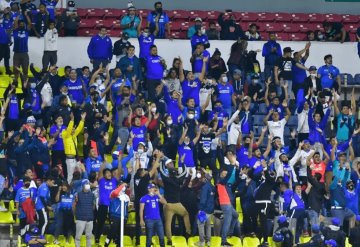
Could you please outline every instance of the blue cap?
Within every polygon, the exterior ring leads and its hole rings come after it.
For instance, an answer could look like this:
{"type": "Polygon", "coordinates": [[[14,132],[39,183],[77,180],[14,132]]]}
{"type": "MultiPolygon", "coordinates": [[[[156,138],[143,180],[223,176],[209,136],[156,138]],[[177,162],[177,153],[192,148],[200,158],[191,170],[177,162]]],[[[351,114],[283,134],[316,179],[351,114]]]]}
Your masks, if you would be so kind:
{"type": "Polygon", "coordinates": [[[197,219],[198,219],[200,223],[204,223],[207,219],[206,213],[203,211],[199,211],[198,216],[197,214],[197,219]]]}
{"type": "Polygon", "coordinates": [[[304,144],[309,144],[311,142],[307,139],[306,139],[304,140],[303,141],[304,144]]]}
{"type": "Polygon", "coordinates": [[[359,221],[360,223],[360,215],[356,215],[356,221],[359,221]]]}
{"type": "Polygon", "coordinates": [[[147,187],[147,189],[155,188],[156,186],[152,183],[150,183],[147,187]]]}
{"type": "Polygon", "coordinates": [[[287,222],[287,219],[285,215],[282,215],[278,217],[278,222],[279,224],[283,224],[283,223],[287,222]]]}
{"type": "Polygon", "coordinates": [[[91,182],[87,179],[83,179],[81,183],[82,188],[85,184],[89,184],[91,182]]]}
{"type": "Polygon", "coordinates": [[[340,219],[335,217],[331,219],[333,220],[331,221],[333,225],[338,226],[340,226],[340,219]]]}
{"type": "Polygon", "coordinates": [[[310,66],[309,69],[309,71],[314,71],[315,70],[316,71],[317,70],[316,66],[310,66]]]}
{"type": "Polygon", "coordinates": [[[275,243],[279,243],[284,241],[284,236],[280,231],[276,231],[278,232],[275,232],[273,236],[273,240],[275,243]]]}
{"type": "Polygon", "coordinates": [[[312,229],[311,227],[313,233],[319,233],[320,231],[320,226],[316,224],[312,225],[312,229]]]}
{"type": "Polygon", "coordinates": [[[325,244],[328,245],[330,245],[332,247],[337,247],[337,244],[335,240],[331,239],[329,240],[325,240],[325,244]]]}
{"type": "Polygon", "coordinates": [[[23,109],[26,110],[32,108],[32,105],[30,103],[26,103],[23,105],[23,109]]]}

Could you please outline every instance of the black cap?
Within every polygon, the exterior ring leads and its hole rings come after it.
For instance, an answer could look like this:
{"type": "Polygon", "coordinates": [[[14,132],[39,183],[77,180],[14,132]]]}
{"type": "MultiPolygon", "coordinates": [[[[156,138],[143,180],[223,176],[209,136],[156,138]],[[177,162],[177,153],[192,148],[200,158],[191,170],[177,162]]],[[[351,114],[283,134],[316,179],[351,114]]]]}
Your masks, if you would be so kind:
{"type": "Polygon", "coordinates": [[[317,70],[316,66],[310,66],[309,69],[309,71],[316,71],[317,70]]]}
{"type": "Polygon", "coordinates": [[[75,7],[75,2],[73,1],[68,1],[68,7],[75,7]]]}
{"type": "Polygon", "coordinates": [[[293,50],[289,47],[285,47],[283,50],[284,53],[292,52],[295,50],[293,50]]]}

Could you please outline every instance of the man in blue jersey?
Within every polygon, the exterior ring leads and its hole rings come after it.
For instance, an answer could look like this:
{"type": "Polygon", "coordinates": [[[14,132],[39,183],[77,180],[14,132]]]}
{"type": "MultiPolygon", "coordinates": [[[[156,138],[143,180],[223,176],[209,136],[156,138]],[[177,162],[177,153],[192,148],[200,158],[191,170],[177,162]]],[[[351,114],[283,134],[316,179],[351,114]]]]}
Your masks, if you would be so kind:
{"type": "Polygon", "coordinates": [[[203,63],[207,64],[206,65],[205,75],[208,71],[209,67],[210,54],[205,48],[204,44],[202,43],[198,43],[196,46],[196,48],[190,60],[192,67],[192,71],[194,74],[196,78],[200,76],[199,75],[202,71],[203,63]],[[208,60],[204,61],[205,56],[206,57],[209,58],[208,60]]]}
{"type": "MultiPolygon", "coordinates": [[[[26,79],[28,75],[29,60],[28,49],[28,42],[29,32],[31,29],[31,21],[27,13],[28,12],[25,12],[25,16],[27,20],[28,25],[26,26],[24,20],[19,20],[19,18],[16,19],[14,23],[13,37],[14,45],[13,50],[14,54],[13,59],[13,64],[14,68],[22,67],[22,73],[24,77],[24,79],[26,79]]],[[[16,81],[18,80],[19,74],[19,72],[16,68],[14,71],[16,81]]]]}
{"type": "Polygon", "coordinates": [[[93,36],[88,46],[87,51],[90,61],[93,65],[93,71],[96,71],[99,67],[101,63],[104,68],[106,67],[108,63],[110,63],[113,55],[112,52],[112,42],[110,38],[107,34],[107,30],[105,27],[101,27],[100,30],[99,34],[93,36]]]}
{"type": "MultiPolygon", "coordinates": [[[[296,66],[292,66],[292,81],[293,83],[292,88],[295,98],[297,95],[298,90],[302,87],[302,86],[307,76],[306,71],[296,66]]],[[[294,51],[293,57],[295,61],[296,62],[301,64],[304,65],[308,58],[310,54],[309,50],[312,43],[308,42],[305,47],[305,48],[299,51],[295,52],[294,51]],[[305,55],[302,54],[306,53],[305,54],[305,55]]]]}
{"type": "Polygon", "coordinates": [[[165,247],[164,236],[164,230],[163,225],[160,214],[160,207],[159,202],[165,205],[167,203],[164,197],[162,197],[158,189],[154,184],[150,183],[147,188],[149,193],[140,199],[140,223],[142,227],[146,227],[147,236],[146,241],[146,247],[150,247],[152,243],[152,238],[156,233],[159,238],[159,242],[161,247],[165,247]]]}
{"type": "MultiPolygon", "coordinates": [[[[3,58],[6,71],[6,74],[12,74],[9,64],[10,54],[10,48],[11,40],[7,32],[6,28],[2,25],[0,25],[0,62],[3,58]]],[[[4,18],[3,21],[5,20],[4,18]]]]}
{"type": "Polygon", "coordinates": [[[236,98],[234,93],[233,86],[228,82],[228,78],[225,73],[223,74],[222,74],[217,85],[217,90],[215,91],[217,94],[217,98],[222,104],[223,109],[230,117],[232,114],[232,103],[235,107],[236,105],[236,98]]]}
{"type": "Polygon", "coordinates": [[[324,89],[336,89],[339,93],[341,89],[341,83],[340,72],[338,68],[332,65],[332,56],[333,55],[329,54],[324,57],[324,59],[325,65],[321,66],[318,70],[318,77],[320,78],[322,87],[324,89]]]}
{"type": "Polygon", "coordinates": [[[151,102],[155,100],[156,92],[156,87],[160,84],[163,77],[164,71],[166,68],[166,64],[165,59],[158,55],[158,51],[156,46],[154,45],[153,44],[150,48],[150,54],[151,55],[146,58],[146,82],[148,94],[148,98],[151,102]]]}
{"type": "Polygon", "coordinates": [[[264,44],[263,47],[262,51],[262,55],[265,59],[265,66],[264,70],[265,76],[266,79],[270,77],[270,75],[273,79],[274,72],[274,68],[278,59],[282,56],[282,53],[280,44],[276,42],[276,35],[274,32],[270,32],[269,35],[269,41],[264,44]]]}
{"type": "Polygon", "coordinates": [[[170,21],[168,16],[167,16],[166,12],[163,11],[162,4],[161,2],[157,2],[154,4],[155,10],[155,11],[150,12],[147,17],[148,26],[150,30],[155,30],[156,22],[158,22],[159,27],[159,31],[156,37],[159,38],[164,38],[167,36],[170,40],[171,38],[171,34],[169,22],[170,21]],[[166,31],[167,29],[167,33],[166,35],[166,31]]]}
{"type": "Polygon", "coordinates": [[[55,185],[55,179],[52,177],[47,177],[46,181],[40,185],[37,192],[37,196],[35,204],[35,208],[36,210],[39,223],[39,227],[42,235],[45,233],[46,227],[48,223],[48,216],[47,211],[51,211],[52,210],[50,197],[50,187],[56,186],[55,185]]]}
{"type": "Polygon", "coordinates": [[[55,8],[59,0],[40,0],[41,4],[45,5],[47,10],[49,14],[50,20],[55,20],[55,8]]]}
{"type": "Polygon", "coordinates": [[[84,101],[86,93],[86,89],[82,79],[77,77],[77,73],[75,69],[71,69],[70,75],[68,80],[65,81],[64,84],[68,89],[68,95],[71,96],[71,105],[73,108],[77,108],[85,103],[84,102],[84,101]]]}
{"type": "Polygon", "coordinates": [[[134,77],[136,81],[142,80],[142,75],[141,66],[139,58],[135,55],[135,46],[131,45],[127,48],[127,54],[121,58],[118,64],[116,66],[121,68],[122,73],[126,78],[126,79],[130,81],[131,81],[134,77]]]}
{"type": "Polygon", "coordinates": [[[155,28],[156,29],[151,32],[149,27],[144,27],[144,28],[141,32],[143,18],[140,15],[140,24],[138,27],[137,31],[137,35],[139,43],[140,50],[139,53],[139,57],[141,61],[143,66],[145,66],[144,64],[145,60],[149,55],[150,57],[150,47],[153,45],[157,35],[159,31],[159,22],[158,17],[155,21],[155,28]]]}

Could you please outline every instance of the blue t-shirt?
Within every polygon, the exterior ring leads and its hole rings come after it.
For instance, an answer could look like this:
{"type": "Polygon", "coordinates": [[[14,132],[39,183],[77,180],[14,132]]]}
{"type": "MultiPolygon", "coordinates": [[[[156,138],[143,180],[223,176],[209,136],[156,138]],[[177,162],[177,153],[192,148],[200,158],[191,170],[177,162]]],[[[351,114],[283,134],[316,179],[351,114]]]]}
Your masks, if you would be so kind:
{"type": "Polygon", "coordinates": [[[26,233],[24,238],[25,242],[28,245],[26,246],[33,247],[41,247],[46,245],[43,244],[29,244],[29,242],[33,239],[44,239],[46,238],[42,235],[31,235],[30,233],[26,233]]]}
{"type": "Polygon", "coordinates": [[[241,168],[248,164],[248,148],[247,148],[243,146],[241,146],[240,149],[238,149],[236,153],[237,157],[237,159],[239,162],[241,168]]]}
{"type": "Polygon", "coordinates": [[[0,25],[6,30],[8,30],[12,28],[13,26],[13,21],[14,21],[11,17],[10,19],[4,18],[2,23],[0,25]]]}
{"type": "MultiPolygon", "coordinates": [[[[227,117],[228,119],[229,115],[224,111],[220,111],[217,116],[218,122],[218,129],[222,128],[223,126],[223,119],[227,117]]],[[[218,112],[212,111],[211,111],[208,116],[208,120],[210,121],[214,119],[215,115],[218,112]]]]}
{"type": "Polygon", "coordinates": [[[28,40],[29,34],[28,30],[24,29],[15,29],[13,32],[13,40],[14,44],[13,51],[17,53],[23,53],[28,52],[28,40]]]}
{"type": "Polygon", "coordinates": [[[28,198],[32,198],[35,196],[31,193],[31,189],[22,187],[18,189],[16,193],[15,200],[16,203],[19,203],[19,210],[20,214],[19,217],[20,219],[25,218],[26,218],[26,214],[25,213],[22,209],[21,206],[24,201],[28,198]]]}
{"type": "Polygon", "coordinates": [[[320,78],[322,87],[325,89],[325,88],[329,88],[332,89],[336,80],[336,78],[340,73],[338,68],[332,65],[324,65],[319,68],[317,73],[320,74],[320,78]]]}
{"type": "Polygon", "coordinates": [[[336,136],[338,141],[343,142],[343,141],[347,141],[350,137],[350,133],[353,130],[355,122],[355,116],[353,115],[347,115],[347,116],[341,113],[340,112],[337,116],[337,134],[336,136]]]}
{"type": "Polygon", "coordinates": [[[208,37],[207,35],[203,35],[199,36],[196,34],[194,34],[191,39],[192,53],[195,51],[196,45],[202,43],[200,44],[205,44],[209,43],[208,37]]]}
{"type": "Polygon", "coordinates": [[[132,132],[134,136],[133,141],[133,149],[136,151],[140,142],[144,142],[145,144],[146,136],[146,130],[147,132],[146,126],[139,126],[141,127],[132,126],[131,128],[131,132],[132,132]]]}
{"type": "Polygon", "coordinates": [[[15,94],[10,97],[9,107],[9,111],[8,118],[11,119],[19,119],[19,113],[20,115],[19,108],[19,104],[18,99],[15,94]]]}
{"type": "Polygon", "coordinates": [[[74,197],[75,198],[73,194],[69,193],[65,193],[60,196],[59,209],[62,210],[72,210],[72,206],[74,201],[74,197]]]}
{"type": "Polygon", "coordinates": [[[41,111],[41,98],[39,92],[35,89],[30,89],[31,97],[32,111],[36,113],[41,111]],[[35,105],[34,103],[35,101],[35,105]]]}
{"type": "Polygon", "coordinates": [[[223,108],[227,109],[230,108],[231,108],[232,101],[232,96],[234,92],[232,85],[228,83],[224,85],[221,83],[220,82],[217,86],[218,90],[218,99],[222,102],[223,108]]]}
{"type": "MultiPolygon", "coordinates": [[[[306,72],[306,71],[300,68],[299,68],[295,65],[293,65],[292,68],[293,82],[295,83],[299,83],[299,84],[304,82],[305,78],[307,77],[306,72]]],[[[303,57],[299,62],[300,64],[305,65],[306,60],[303,57]]]]}
{"type": "Polygon", "coordinates": [[[64,149],[64,145],[62,135],[63,130],[67,129],[66,128],[64,125],[60,127],[60,128],[56,125],[52,125],[50,129],[50,136],[52,136],[56,133],[58,129],[60,129],[60,131],[56,139],[56,141],[54,145],[52,146],[52,150],[61,151],[65,150],[64,149]]]}
{"type": "MultiPolygon", "coordinates": [[[[160,16],[159,15],[158,26],[159,30],[157,36],[157,38],[165,38],[166,26],[167,23],[169,23],[169,18],[165,12],[162,12],[160,16]]],[[[148,23],[150,23],[150,25],[149,27],[153,30],[155,30],[155,20],[157,16],[158,13],[154,11],[153,11],[148,14],[147,19],[148,23]]]]}
{"type": "Polygon", "coordinates": [[[117,180],[114,178],[109,179],[111,180],[107,180],[106,178],[102,178],[98,181],[99,191],[99,205],[103,205],[108,206],[110,205],[110,195],[113,190],[116,189],[117,185],[117,180]]]}
{"type": "Polygon", "coordinates": [[[64,82],[64,83],[68,88],[68,94],[72,96],[72,100],[76,102],[74,103],[81,104],[84,102],[83,87],[82,81],[79,79],[74,80],[76,81],[72,81],[69,79],[64,82]]]}
{"type": "Polygon", "coordinates": [[[138,38],[140,50],[139,55],[140,58],[146,58],[150,56],[150,47],[154,44],[155,38],[156,37],[152,34],[151,34],[146,37],[142,34],[138,36],[138,38]]]}
{"type": "MultiPolygon", "coordinates": [[[[192,66],[193,73],[201,73],[203,64],[203,57],[209,57],[210,59],[210,53],[206,50],[204,50],[202,56],[196,56],[193,61],[192,66]]],[[[208,72],[209,66],[209,59],[206,66],[206,73],[208,72]]]]}
{"type": "Polygon", "coordinates": [[[99,172],[100,170],[101,165],[103,161],[101,157],[101,156],[96,157],[98,158],[94,158],[88,157],[85,161],[85,165],[87,174],[90,175],[91,172],[99,172]]]}
{"type": "Polygon", "coordinates": [[[161,59],[163,59],[159,56],[148,56],[146,59],[146,63],[147,77],[148,79],[157,80],[161,80],[163,77],[164,68],[162,64],[161,63],[161,59]]]}
{"type": "Polygon", "coordinates": [[[147,194],[140,199],[140,203],[144,204],[144,219],[147,220],[159,220],[161,219],[160,214],[160,209],[159,205],[160,199],[158,195],[153,195],[147,194]]]}
{"type": "Polygon", "coordinates": [[[41,0],[40,2],[46,5],[47,11],[49,12],[49,16],[51,20],[54,20],[55,18],[55,8],[57,4],[58,1],[56,0],[41,0]]]}
{"type": "Polygon", "coordinates": [[[178,146],[179,160],[185,153],[184,163],[186,166],[187,167],[195,167],[195,165],[193,155],[193,150],[194,146],[193,142],[191,142],[187,145],[184,143],[178,146]]]}
{"type": "Polygon", "coordinates": [[[197,77],[196,79],[192,81],[184,80],[181,85],[182,87],[183,93],[183,95],[182,102],[184,106],[189,98],[194,98],[195,104],[195,106],[199,106],[200,102],[200,96],[201,82],[197,77]]]}
{"type": "Polygon", "coordinates": [[[42,183],[38,189],[37,194],[37,196],[35,204],[35,208],[36,210],[40,210],[46,207],[48,205],[44,205],[42,201],[42,199],[47,203],[50,199],[50,191],[48,186],[45,181],[44,183],[42,183]]]}

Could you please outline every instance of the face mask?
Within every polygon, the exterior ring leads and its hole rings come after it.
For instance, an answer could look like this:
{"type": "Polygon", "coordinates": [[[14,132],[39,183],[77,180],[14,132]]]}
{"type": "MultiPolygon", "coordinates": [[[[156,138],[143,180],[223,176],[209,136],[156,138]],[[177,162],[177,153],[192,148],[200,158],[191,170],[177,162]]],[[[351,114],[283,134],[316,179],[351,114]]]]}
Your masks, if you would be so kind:
{"type": "Polygon", "coordinates": [[[244,143],[244,147],[248,149],[250,145],[251,144],[246,143],[245,145],[244,143]]]}
{"type": "Polygon", "coordinates": [[[348,190],[353,190],[354,188],[353,184],[352,186],[351,184],[349,187],[348,185],[348,190]]]}
{"type": "Polygon", "coordinates": [[[30,86],[33,90],[36,86],[36,83],[30,83],[30,86]]]}
{"type": "Polygon", "coordinates": [[[97,79],[96,82],[98,85],[102,84],[102,80],[101,79],[97,79]]]}
{"type": "Polygon", "coordinates": [[[154,194],[153,193],[149,193],[150,196],[154,196],[154,194]]]}
{"type": "Polygon", "coordinates": [[[319,34],[318,37],[318,39],[322,40],[324,36],[321,34],[319,34]]]}
{"type": "Polygon", "coordinates": [[[311,77],[314,78],[316,77],[316,74],[310,74],[311,77]]]}
{"type": "Polygon", "coordinates": [[[84,186],[84,190],[87,191],[91,190],[90,189],[90,184],[85,184],[84,186]]]}
{"type": "Polygon", "coordinates": [[[125,193],[126,191],[126,187],[125,185],[122,189],[122,192],[125,193]]]}
{"type": "Polygon", "coordinates": [[[67,96],[68,94],[68,92],[62,92],[63,95],[67,96]]]}
{"type": "Polygon", "coordinates": [[[188,146],[190,142],[184,142],[185,145],[188,146]]]}
{"type": "Polygon", "coordinates": [[[70,11],[74,11],[75,8],[73,7],[69,7],[68,10],[70,11]]]}
{"type": "Polygon", "coordinates": [[[162,8],[160,7],[161,8],[156,8],[156,10],[158,13],[162,13],[162,8]]]}
{"type": "Polygon", "coordinates": [[[201,177],[201,173],[197,173],[196,176],[199,180],[201,177]]]}
{"type": "Polygon", "coordinates": [[[149,34],[147,32],[143,32],[143,36],[146,37],[148,37],[149,34]]]}
{"type": "Polygon", "coordinates": [[[122,97],[127,97],[131,94],[125,93],[121,94],[124,96],[122,97]]]}
{"type": "Polygon", "coordinates": [[[167,123],[166,121],[167,125],[171,125],[173,122],[173,120],[167,120],[167,123]]]}
{"type": "Polygon", "coordinates": [[[214,109],[216,112],[220,112],[222,109],[222,107],[221,106],[218,106],[214,107],[214,109]]]}
{"type": "Polygon", "coordinates": [[[156,113],[157,108],[155,107],[154,106],[151,110],[152,113],[156,113]]]}
{"type": "Polygon", "coordinates": [[[144,153],[144,150],[142,149],[138,149],[138,151],[137,151],[140,155],[144,153]]]}
{"type": "Polygon", "coordinates": [[[254,84],[260,83],[259,82],[259,80],[253,80],[254,84]]]}
{"type": "Polygon", "coordinates": [[[247,178],[247,175],[246,174],[242,174],[241,177],[242,181],[243,180],[247,178]]]}
{"type": "Polygon", "coordinates": [[[188,114],[188,119],[194,119],[195,115],[193,114],[188,114]]]}
{"type": "Polygon", "coordinates": [[[226,83],[228,82],[228,78],[226,77],[222,77],[222,81],[226,83]]]}
{"type": "Polygon", "coordinates": [[[122,41],[123,43],[127,43],[128,41],[124,39],[122,41]]]}
{"type": "Polygon", "coordinates": [[[24,186],[25,188],[29,188],[30,187],[30,183],[28,183],[24,184],[24,186]]]}
{"type": "Polygon", "coordinates": [[[95,95],[97,96],[93,96],[93,99],[96,103],[99,99],[99,96],[95,95]]]}

